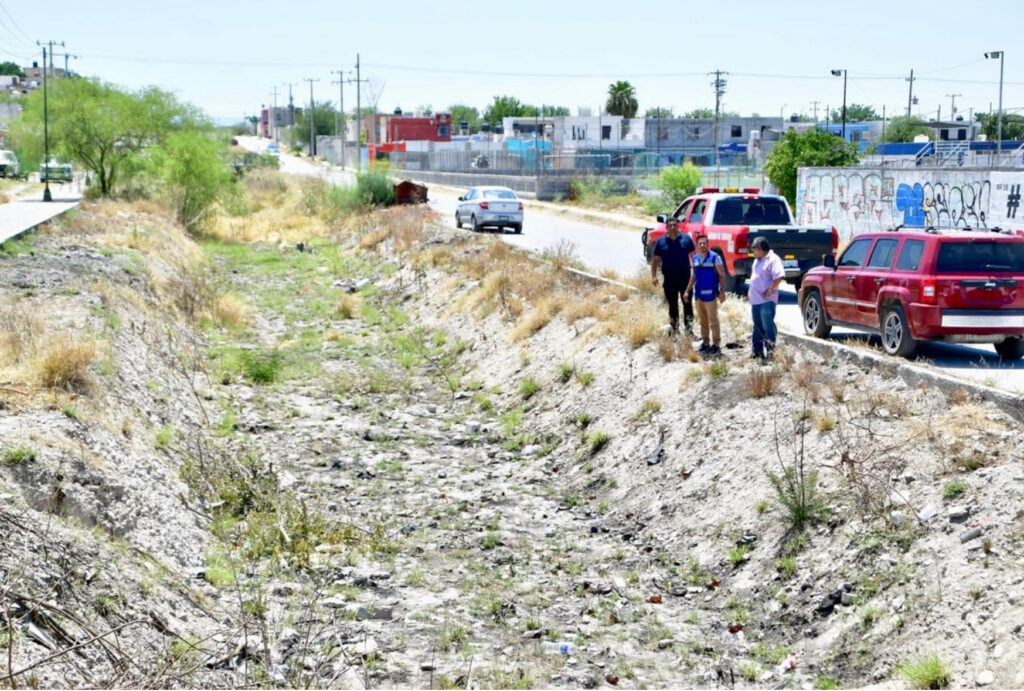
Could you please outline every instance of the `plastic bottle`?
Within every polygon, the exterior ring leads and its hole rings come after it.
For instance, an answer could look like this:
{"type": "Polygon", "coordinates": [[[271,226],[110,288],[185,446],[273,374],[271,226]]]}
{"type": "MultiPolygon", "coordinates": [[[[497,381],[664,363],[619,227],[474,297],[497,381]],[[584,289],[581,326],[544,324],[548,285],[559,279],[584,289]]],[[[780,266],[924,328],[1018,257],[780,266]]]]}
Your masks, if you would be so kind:
{"type": "Polygon", "coordinates": [[[794,669],[797,665],[799,658],[799,654],[792,654],[780,662],[775,668],[774,673],[778,676],[782,676],[787,671],[794,669]]]}
{"type": "Polygon", "coordinates": [[[577,650],[577,646],[570,642],[557,642],[545,641],[541,643],[541,650],[548,654],[554,654],[569,655],[574,654],[577,650]]]}

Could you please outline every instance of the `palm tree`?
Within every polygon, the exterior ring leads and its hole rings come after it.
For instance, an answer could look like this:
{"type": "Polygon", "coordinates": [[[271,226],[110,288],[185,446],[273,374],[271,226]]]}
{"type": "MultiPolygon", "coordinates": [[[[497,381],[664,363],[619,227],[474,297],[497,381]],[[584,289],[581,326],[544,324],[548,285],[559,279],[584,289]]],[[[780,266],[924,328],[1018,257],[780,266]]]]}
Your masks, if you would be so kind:
{"type": "Polygon", "coordinates": [[[638,111],[638,104],[635,94],[635,88],[627,81],[617,81],[609,86],[608,97],[606,105],[606,110],[609,114],[620,115],[625,118],[634,118],[638,111]]]}

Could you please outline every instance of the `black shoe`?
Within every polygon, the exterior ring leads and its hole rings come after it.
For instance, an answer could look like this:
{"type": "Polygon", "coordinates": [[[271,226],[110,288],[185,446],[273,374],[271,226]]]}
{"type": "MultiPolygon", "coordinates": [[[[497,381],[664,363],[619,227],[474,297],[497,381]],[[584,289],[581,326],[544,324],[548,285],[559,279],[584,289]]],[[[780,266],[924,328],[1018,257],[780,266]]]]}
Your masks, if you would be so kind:
{"type": "Polygon", "coordinates": [[[752,353],[749,357],[750,360],[762,360],[764,359],[764,355],[760,353],[752,353]]]}
{"type": "Polygon", "coordinates": [[[709,355],[716,357],[721,357],[721,351],[720,347],[716,345],[712,345],[708,350],[709,355]]]}
{"type": "Polygon", "coordinates": [[[702,343],[698,352],[703,353],[708,353],[712,351],[713,347],[706,343],[702,343]]]}

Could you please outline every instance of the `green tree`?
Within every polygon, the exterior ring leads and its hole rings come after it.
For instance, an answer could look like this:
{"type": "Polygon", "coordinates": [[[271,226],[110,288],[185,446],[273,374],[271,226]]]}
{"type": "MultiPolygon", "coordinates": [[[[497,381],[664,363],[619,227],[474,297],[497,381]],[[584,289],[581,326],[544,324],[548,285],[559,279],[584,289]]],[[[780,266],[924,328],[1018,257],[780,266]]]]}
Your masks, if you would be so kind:
{"type": "MultiPolygon", "coordinates": [[[[56,79],[49,87],[49,129],[52,153],[69,159],[91,173],[96,187],[101,195],[112,195],[123,176],[129,177],[140,169],[144,150],[159,147],[173,131],[187,125],[206,122],[196,109],[180,102],[171,94],[152,86],[136,92],[124,91],[100,79],[56,79]]],[[[39,89],[23,99],[24,109],[12,126],[12,136],[20,151],[30,152],[29,160],[38,162],[42,158],[43,118],[43,93],[39,89]]]]}
{"type": "Polygon", "coordinates": [[[514,97],[510,96],[495,96],[493,101],[485,110],[482,117],[483,121],[489,124],[493,127],[501,124],[502,119],[506,117],[521,117],[539,115],[539,110],[534,106],[524,104],[514,97]]]}
{"type": "Polygon", "coordinates": [[[468,122],[468,133],[478,133],[481,119],[477,108],[461,104],[454,104],[449,106],[447,110],[451,114],[452,126],[453,130],[458,130],[462,121],[468,122]]]}
{"type": "Polygon", "coordinates": [[[24,79],[26,76],[22,68],[18,64],[11,61],[5,61],[0,64],[0,75],[12,75],[24,79]]]}
{"type": "Polygon", "coordinates": [[[884,142],[912,142],[917,135],[927,135],[931,140],[933,133],[932,129],[922,119],[912,116],[909,117],[903,116],[893,118],[887,122],[884,134],[879,141],[884,142]]]}
{"type": "MultiPolygon", "coordinates": [[[[337,110],[331,101],[324,101],[315,103],[314,130],[316,136],[326,136],[334,134],[337,121],[337,110]]],[[[309,108],[305,107],[296,112],[293,134],[296,142],[302,145],[308,145],[310,140],[310,131],[309,108]]]]}
{"type": "Polygon", "coordinates": [[[620,80],[611,84],[608,90],[608,97],[605,108],[608,113],[614,115],[619,115],[625,118],[634,118],[638,110],[638,102],[636,98],[636,90],[629,82],[620,80]]]}
{"type": "Polygon", "coordinates": [[[541,108],[541,115],[552,117],[567,117],[571,115],[571,112],[569,108],[564,106],[559,106],[543,105],[541,108]]]}
{"type": "Polygon", "coordinates": [[[714,119],[714,109],[704,107],[706,108],[696,108],[686,112],[681,117],[688,119],[714,119]]]}
{"type": "Polygon", "coordinates": [[[417,110],[421,112],[424,117],[429,117],[433,116],[434,112],[432,105],[428,104],[426,105],[421,105],[417,110]]]}
{"type": "MultiPolygon", "coordinates": [[[[1002,136],[1003,140],[1019,140],[1024,139],[1024,116],[1017,114],[1003,112],[1002,136]]],[[[981,130],[989,141],[995,141],[998,136],[998,117],[996,113],[990,114],[980,113],[975,116],[981,126],[981,130]]]]}
{"type": "Polygon", "coordinates": [[[215,139],[211,132],[191,128],[172,133],[161,147],[155,149],[150,160],[151,170],[160,182],[159,189],[175,213],[178,221],[190,232],[200,228],[231,181],[231,175],[222,158],[223,144],[215,139]]]}
{"type": "Polygon", "coordinates": [[[644,114],[644,118],[675,118],[673,107],[658,107],[647,108],[644,114]]]}
{"type": "Polygon", "coordinates": [[[832,134],[816,128],[799,134],[794,130],[788,130],[769,155],[764,166],[764,170],[770,180],[788,200],[791,206],[795,206],[797,175],[797,168],[811,166],[832,167],[853,165],[858,162],[857,145],[846,142],[832,134]]]}
{"type": "MultiPolygon", "coordinates": [[[[848,104],[846,110],[846,118],[847,122],[863,122],[881,120],[881,118],[871,105],[855,104],[848,104]]],[[[840,108],[831,110],[831,119],[836,122],[842,122],[842,110],[840,108]]]]}

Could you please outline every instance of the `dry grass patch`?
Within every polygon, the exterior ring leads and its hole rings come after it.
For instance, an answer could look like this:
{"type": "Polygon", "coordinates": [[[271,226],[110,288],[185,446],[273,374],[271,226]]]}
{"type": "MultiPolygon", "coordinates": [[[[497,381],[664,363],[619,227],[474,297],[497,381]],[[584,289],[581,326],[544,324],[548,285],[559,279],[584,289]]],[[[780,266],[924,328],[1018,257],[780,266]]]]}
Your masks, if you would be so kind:
{"type": "Polygon", "coordinates": [[[700,358],[698,354],[692,349],[692,343],[688,337],[675,338],[668,334],[663,334],[657,338],[657,348],[659,353],[665,362],[672,362],[678,360],[686,360],[692,362],[698,362],[700,358]]]}
{"type": "Polygon", "coordinates": [[[549,323],[562,307],[561,297],[552,295],[540,299],[536,307],[520,319],[510,333],[509,340],[514,342],[533,335],[549,323]]]}
{"type": "Polygon", "coordinates": [[[662,310],[650,300],[641,296],[637,296],[632,299],[608,309],[610,313],[607,323],[607,329],[608,333],[622,337],[631,347],[635,349],[653,341],[657,336],[660,328],[666,317],[662,310]]]}
{"type": "Polygon", "coordinates": [[[71,334],[64,334],[53,341],[39,355],[33,364],[37,380],[41,386],[48,388],[61,389],[79,393],[86,393],[92,384],[88,370],[97,357],[97,347],[93,341],[76,339],[71,334]]]}
{"type": "Polygon", "coordinates": [[[229,294],[225,294],[213,300],[209,309],[211,317],[220,325],[225,328],[234,329],[250,323],[252,318],[252,311],[250,306],[240,298],[229,294]]]}
{"type": "Polygon", "coordinates": [[[0,367],[17,365],[25,361],[32,352],[42,333],[43,326],[35,307],[25,302],[18,302],[0,307],[0,367]]]}
{"type": "Polygon", "coordinates": [[[335,315],[342,319],[351,319],[356,316],[362,303],[362,299],[358,294],[350,293],[346,293],[341,296],[335,307],[335,315]]]}
{"type": "Polygon", "coordinates": [[[768,368],[758,367],[752,369],[748,374],[748,378],[751,395],[755,398],[762,398],[770,396],[778,391],[781,372],[777,367],[773,366],[768,368]]]}
{"type": "Polygon", "coordinates": [[[719,305],[719,315],[723,333],[723,342],[743,342],[749,339],[752,331],[751,318],[749,312],[749,305],[735,296],[729,295],[724,303],[719,305]]]}

